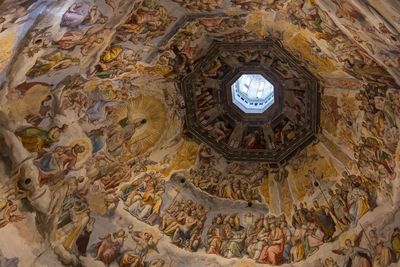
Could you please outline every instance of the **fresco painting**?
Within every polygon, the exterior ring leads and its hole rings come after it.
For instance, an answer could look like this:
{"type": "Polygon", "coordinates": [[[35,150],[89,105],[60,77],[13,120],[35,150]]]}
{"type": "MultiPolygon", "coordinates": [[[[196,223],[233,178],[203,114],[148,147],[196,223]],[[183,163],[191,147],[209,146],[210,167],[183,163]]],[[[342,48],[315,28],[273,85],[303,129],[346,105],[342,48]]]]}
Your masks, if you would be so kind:
{"type": "Polygon", "coordinates": [[[0,0],[0,267],[97,266],[143,267],[148,266],[236,266],[395,267],[400,263],[400,162],[400,44],[400,7],[396,1],[354,0],[328,1],[324,0],[198,0],[194,1],[176,0],[75,0],[61,1],[0,0]],[[256,64],[266,69],[273,68],[280,82],[289,89],[276,98],[285,115],[281,123],[247,125],[220,114],[217,96],[222,81],[238,66],[252,66],[256,64]],[[303,135],[311,119],[309,106],[312,99],[320,111],[315,117],[320,121],[312,140],[277,164],[242,157],[263,151],[285,149],[303,135]],[[266,41],[272,43],[290,53],[290,62],[281,61],[275,52],[238,49],[233,55],[222,49],[211,57],[208,53],[219,44],[253,44],[266,41]],[[318,96],[313,99],[292,62],[296,62],[318,81],[318,96]],[[193,98],[196,114],[188,114],[188,98],[181,86],[193,74],[193,98]],[[217,145],[210,145],[205,138],[193,135],[191,117],[217,145]],[[219,147],[245,153],[237,160],[227,157],[219,147]]]}

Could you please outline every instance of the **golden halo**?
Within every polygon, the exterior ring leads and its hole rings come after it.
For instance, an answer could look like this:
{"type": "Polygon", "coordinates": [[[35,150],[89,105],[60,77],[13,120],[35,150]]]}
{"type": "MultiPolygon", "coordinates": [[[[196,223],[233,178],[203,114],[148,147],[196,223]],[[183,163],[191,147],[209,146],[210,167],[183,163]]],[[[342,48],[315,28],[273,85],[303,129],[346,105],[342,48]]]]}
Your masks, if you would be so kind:
{"type": "Polygon", "coordinates": [[[339,246],[342,248],[346,247],[345,242],[348,239],[350,239],[352,243],[354,243],[356,236],[355,232],[353,231],[349,231],[342,233],[339,238],[339,246]]]}
{"type": "Polygon", "coordinates": [[[92,146],[91,142],[85,139],[77,139],[68,145],[72,147],[77,144],[84,147],[85,149],[83,153],[79,153],[77,156],[77,162],[83,161],[87,159],[88,159],[91,154],[92,150],[92,146]]]}
{"type": "Polygon", "coordinates": [[[158,239],[158,235],[157,231],[154,230],[154,229],[147,227],[145,228],[144,228],[140,231],[143,233],[148,233],[152,235],[153,239],[157,240],[158,239]]]}

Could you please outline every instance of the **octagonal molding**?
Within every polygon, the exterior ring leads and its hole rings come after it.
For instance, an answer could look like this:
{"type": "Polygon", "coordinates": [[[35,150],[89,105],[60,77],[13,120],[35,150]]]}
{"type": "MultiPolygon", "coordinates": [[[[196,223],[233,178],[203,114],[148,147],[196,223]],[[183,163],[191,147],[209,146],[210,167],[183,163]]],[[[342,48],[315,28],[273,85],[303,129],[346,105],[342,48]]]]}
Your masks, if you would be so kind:
{"type": "MultiPolygon", "coordinates": [[[[188,134],[201,142],[205,143],[223,155],[229,160],[243,160],[264,161],[274,165],[278,165],[286,161],[300,149],[304,148],[314,139],[319,127],[319,119],[320,105],[318,80],[306,69],[287,51],[283,48],[280,42],[268,39],[262,42],[240,43],[213,43],[206,55],[194,64],[192,72],[183,77],[179,84],[185,99],[186,107],[186,125],[188,134]],[[260,75],[273,85],[274,101],[258,112],[247,112],[233,101],[232,87],[242,75],[260,75]]],[[[254,98],[246,100],[258,101],[254,98]]]]}

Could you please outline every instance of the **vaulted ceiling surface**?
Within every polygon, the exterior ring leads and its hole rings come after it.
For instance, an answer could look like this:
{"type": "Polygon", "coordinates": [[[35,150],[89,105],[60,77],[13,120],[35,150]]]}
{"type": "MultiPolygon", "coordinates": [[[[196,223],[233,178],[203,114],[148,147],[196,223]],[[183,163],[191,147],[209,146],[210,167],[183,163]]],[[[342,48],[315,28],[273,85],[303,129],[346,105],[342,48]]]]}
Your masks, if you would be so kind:
{"type": "Polygon", "coordinates": [[[234,266],[282,265],[327,267],[345,264],[353,246],[372,251],[369,260],[378,266],[395,265],[399,257],[399,197],[400,121],[400,5],[394,0],[169,0],[68,0],[64,1],[32,0],[0,1],[0,170],[0,242],[0,265],[19,266],[234,266]],[[274,86],[274,102],[261,113],[246,113],[232,99],[233,83],[245,74],[259,74],[274,86]],[[258,235],[259,231],[271,234],[272,224],[285,232],[284,245],[276,258],[258,235]],[[311,237],[300,230],[306,228],[316,234],[311,237]],[[288,256],[289,245],[293,253],[288,256]]]}

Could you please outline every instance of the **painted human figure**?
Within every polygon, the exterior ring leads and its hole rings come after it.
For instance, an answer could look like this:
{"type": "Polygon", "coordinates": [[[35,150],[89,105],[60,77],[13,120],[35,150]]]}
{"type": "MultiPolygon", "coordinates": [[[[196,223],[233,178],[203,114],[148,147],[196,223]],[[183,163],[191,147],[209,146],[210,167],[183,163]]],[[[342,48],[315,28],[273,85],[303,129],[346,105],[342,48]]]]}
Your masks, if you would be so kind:
{"type": "Polygon", "coordinates": [[[215,157],[212,153],[211,148],[205,147],[204,147],[200,149],[199,156],[199,162],[201,166],[207,169],[210,165],[213,165],[213,160],[215,157]]]}
{"type": "Polygon", "coordinates": [[[4,227],[10,223],[19,221],[19,220],[23,219],[23,217],[14,213],[18,212],[17,211],[17,205],[12,202],[12,201],[1,198],[0,199],[0,228],[4,227]]]}
{"type": "Polygon", "coordinates": [[[76,246],[76,242],[84,230],[90,219],[90,210],[85,203],[80,201],[76,201],[73,206],[69,211],[72,226],[69,230],[63,243],[63,247],[70,252],[76,251],[77,247],[76,246]]]}
{"type": "Polygon", "coordinates": [[[181,203],[175,202],[166,210],[165,210],[164,214],[161,219],[159,226],[160,230],[164,231],[169,226],[175,222],[176,218],[178,218],[179,214],[183,212],[183,204],[181,203]]]}
{"type": "Polygon", "coordinates": [[[196,226],[198,224],[197,215],[195,210],[187,209],[186,211],[185,218],[184,222],[182,224],[178,224],[176,225],[174,233],[172,237],[172,241],[178,245],[182,247],[186,240],[187,241],[190,240],[192,233],[193,230],[196,226]]]}
{"type": "Polygon", "coordinates": [[[161,5],[154,5],[152,1],[144,1],[143,6],[136,11],[128,20],[128,21],[121,26],[123,34],[119,34],[118,37],[122,40],[127,40],[130,36],[131,41],[135,42],[140,41],[146,42],[150,39],[160,35],[164,32],[166,28],[169,24],[174,18],[168,15],[168,13],[165,7],[161,5]]]}
{"type": "Polygon", "coordinates": [[[328,257],[328,259],[327,257],[323,263],[323,267],[339,267],[339,266],[335,260],[331,257],[328,257]]]}
{"type": "Polygon", "coordinates": [[[246,236],[246,232],[243,226],[240,225],[240,221],[239,216],[235,215],[233,216],[227,216],[225,220],[226,225],[225,230],[226,238],[223,242],[221,246],[221,252],[223,256],[229,258],[236,257],[241,257],[244,247],[244,243],[246,236]]]}
{"type": "Polygon", "coordinates": [[[159,188],[156,192],[154,188],[148,188],[143,195],[137,194],[132,200],[132,204],[129,206],[128,211],[139,219],[141,220],[145,220],[149,218],[151,214],[158,214],[162,204],[162,200],[161,196],[165,190],[159,188]]]}
{"type": "Polygon", "coordinates": [[[265,148],[265,142],[263,138],[263,137],[258,130],[257,130],[247,134],[247,135],[243,137],[243,147],[246,149],[261,149],[265,148]]]}
{"type": "Polygon", "coordinates": [[[53,144],[59,141],[61,133],[67,127],[65,126],[61,127],[55,127],[51,128],[47,131],[36,127],[29,127],[22,130],[16,132],[16,134],[21,140],[24,147],[30,152],[35,152],[42,153],[45,148],[49,148],[53,144]]]}
{"type": "Polygon", "coordinates": [[[271,231],[269,237],[267,241],[267,245],[265,245],[258,260],[259,263],[264,263],[273,265],[277,265],[281,264],[283,255],[285,241],[285,237],[283,232],[281,228],[276,226],[276,222],[270,224],[270,227],[271,231]]]}
{"type": "Polygon", "coordinates": [[[343,266],[344,267],[372,267],[371,256],[369,250],[353,245],[352,241],[350,239],[346,239],[345,244],[345,260],[343,266]]]}
{"type": "Polygon", "coordinates": [[[248,236],[247,244],[247,253],[250,258],[254,259],[258,259],[260,255],[262,249],[265,244],[265,242],[262,238],[265,233],[269,231],[269,227],[266,223],[264,227],[264,221],[263,217],[262,217],[257,220],[256,221],[254,227],[250,232],[248,236]]]}
{"type": "Polygon", "coordinates": [[[344,225],[347,225],[351,222],[348,218],[348,214],[346,210],[345,202],[341,199],[340,195],[334,193],[333,189],[329,189],[329,193],[330,197],[329,204],[330,207],[333,211],[336,218],[339,222],[340,223],[344,225]]]}
{"type": "Polygon", "coordinates": [[[90,218],[88,223],[87,224],[84,229],[79,236],[76,241],[76,244],[79,255],[84,256],[86,256],[87,247],[94,227],[95,220],[94,218],[90,218]]]}
{"type": "Polygon", "coordinates": [[[314,199],[313,206],[314,204],[314,209],[313,214],[316,222],[320,229],[323,231],[324,235],[324,239],[325,241],[333,239],[332,238],[332,237],[336,230],[335,227],[335,223],[330,214],[329,211],[327,213],[327,208],[319,205],[319,203],[315,200],[314,199]]]}
{"type": "Polygon", "coordinates": [[[222,243],[222,242],[225,238],[225,233],[224,231],[222,221],[223,223],[223,219],[221,215],[219,215],[214,218],[213,224],[210,227],[207,233],[208,239],[208,246],[207,253],[212,254],[220,255],[221,254],[221,250],[220,250],[222,243]]]}
{"type": "MultiPolygon", "coordinates": [[[[190,213],[191,208],[194,208],[189,205],[188,204],[185,208],[185,203],[181,203],[182,206],[176,214],[176,216],[172,218],[166,224],[164,229],[164,233],[170,236],[173,236],[179,226],[180,225],[184,225],[186,221],[187,214],[190,213]]],[[[167,217],[166,217],[167,219],[169,218],[167,217]]]]}
{"type": "Polygon", "coordinates": [[[398,227],[396,227],[393,231],[391,238],[391,241],[392,249],[396,256],[396,258],[397,262],[400,258],[400,228],[398,227]]]}
{"type": "Polygon", "coordinates": [[[356,225],[358,221],[363,215],[369,211],[370,207],[368,201],[368,195],[365,191],[360,188],[360,185],[357,181],[354,185],[354,186],[347,196],[347,201],[348,203],[350,216],[352,220],[353,225],[356,225]]]}
{"type": "Polygon", "coordinates": [[[375,229],[372,229],[368,234],[371,244],[373,251],[374,256],[373,261],[373,266],[376,267],[386,267],[390,265],[393,262],[392,253],[391,249],[387,246],[385,244],[386,242],[379,237],[378,236],[375,229]]]}
{"type": "Polygon", "coordinates": [[[126,238],[126,235],[124,230],[118,230],[120,231],[110,234],[109,233],[106,237],[100,238],[101,241],[97,243],[96,248],[97,249],[96,258],[97,259],[108,265],[113,261],[114,261],[119,254],[122,247],[126,238]]]}
{"type": "Polygon", "coordinates": [[[230,131],[226,126],[225,122],[221,121],[219,121],[215,123],[212,128],[212,132],[216,137],[217,142],[220,142],[227,139],[228,136],[230,131]]]}
{"type": "Polygon", "coordinates": [[[26,74],[27,76],[32,78],[47,74],[63,69],[69,68],[69,67],[78,65],[80,63],[80,59],[69,54],[64,53],[60,51],[54,51],[41,57],[37,59],[34,65],[26,74]]]}
{"type": "Polygon", "coordinates": [[[285,242],[283,255],[283,261],[285,262],[289,262],[291,257],[290,253],[292,246],[292,232],[290,228],[288,226],[286,220],[281,222],[281,228],[285,237],[285,242]]]}
{"type": "Polygon", "coordinates": [[[117,93],[109,83],[105,85],[99,85],[89,96],[89,103],[87,111],[87,117],[90,122],[94,124],[99,124],[105,121],[107,117],[107,112],[114,106],[123,102],[118,99],[117,93]]]}
{"type": "Polygon", "coordinates": [[[64,26],[73,27],[79,26],[87,17],[89,14],[90,8],[89,4],[78,0],[78,1],[71,5],[63,16],[62,19],[60,26],[64,26]]]}
{"type": "Polygon", "coordinates": [[[78,161],[78,156],[85,151],[85,147],[81,145],[77,144],[73,146],[60,146],[56,147],[52,153],[50,152],[44,154],[41,158],[37,160],[36,164],[39,168],[41,172],[40,183],[43,184],[52,178],[53,178],[52,174],[63,173],[67,173],[75,168],[78,161]]]}
{"type": "Polygon", "coordinates": [[[315,218],[311,212],[308,212],[306,216],[307,222],[306,226],[304,226],[305,231],[304,236],[304,242],[305,256],[309,256],[318,250],[320,246],[324,243],[324,237],[325,235],[316,222],[315,218]]]}
{"type": "Polygon", "coordinates": [[[143,118],[136,120],[133,122],[129,122],[129,118],[125,118],[118,123],[118,125],[113,128],[107,138],[107,147],[109,152],[114,155],[120,154],[123,147],[125,143],[129,141],[134,135],[138,128],[144,126],[147,122],[147,120],[143,118]]]}
{"type": "Polygon", "coordinates": [[[134,231],[130,230],[130,233],[131,237],[135,244],[134,252],[141,260],[143,262],[150,250],[154,250],[158,252],[157,246],[157,242],[154,238],[152,234],[148,232],[134,231]]]}

